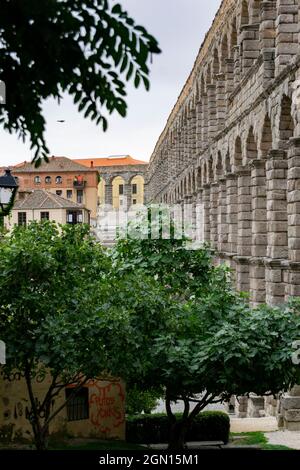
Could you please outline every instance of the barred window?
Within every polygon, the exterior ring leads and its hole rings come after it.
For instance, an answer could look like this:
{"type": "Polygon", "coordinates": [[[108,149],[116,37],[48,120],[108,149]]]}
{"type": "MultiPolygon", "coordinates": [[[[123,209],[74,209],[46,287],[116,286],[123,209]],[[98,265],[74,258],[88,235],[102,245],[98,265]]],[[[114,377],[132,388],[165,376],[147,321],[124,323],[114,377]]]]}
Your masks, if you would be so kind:
{"type": "MultiPolygon", "coordinates": [[[[84,387],[78,391],[74,397],[70,399],[70,400],[67,404],[67,417],[68,421],[75,421],[89,419],[89,408],[88,391],[88,387],[84,387]]],[[[66,395],[67,400],[74,391],[74,388],[67,388],[65,391],[66,395]]]]}

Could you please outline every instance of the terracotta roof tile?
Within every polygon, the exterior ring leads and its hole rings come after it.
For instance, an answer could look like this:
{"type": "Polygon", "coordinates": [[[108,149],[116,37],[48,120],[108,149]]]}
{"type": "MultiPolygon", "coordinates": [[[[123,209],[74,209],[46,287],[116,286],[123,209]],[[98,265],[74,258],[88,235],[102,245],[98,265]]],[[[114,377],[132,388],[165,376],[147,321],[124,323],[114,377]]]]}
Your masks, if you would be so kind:
{"type": "Polygon", "coordinates": [[[149,165],[147,162],[135,159],[128,155],[126,156],[117,156],[101,158],[74,159],[73,161],[82,165],[89,167],[89,168],[94,167],[98,167],[121,166],[145,165],[149,165]]]}
{"type": "Polygon", "coordinates": [[[19,210],[22,209],[26,210],[37,209],[61,209],[59,208],[68,209],[81,209],[85,208],[85,206],[76,202],[71,201],[64,198],[48,191],[41,189],[33,190],[28,196],[23,199],[17,200],[15,204],[13,209],[19,210]]]}
{"type": "Polygon", "coordinates": [[[24,162],[20,164],[13,166],[13,172],[16,173],[28,172],[35,173],[43,171],[50,172],[57,172],[74,171],[78,172],[89,171],[97,171],[91,168],[86,168],[86,166],[80,164],[68,158],[64,157],[50,157],[48,162],[42,161],[41,165],[37,168],[30,162],[24,162]]]}

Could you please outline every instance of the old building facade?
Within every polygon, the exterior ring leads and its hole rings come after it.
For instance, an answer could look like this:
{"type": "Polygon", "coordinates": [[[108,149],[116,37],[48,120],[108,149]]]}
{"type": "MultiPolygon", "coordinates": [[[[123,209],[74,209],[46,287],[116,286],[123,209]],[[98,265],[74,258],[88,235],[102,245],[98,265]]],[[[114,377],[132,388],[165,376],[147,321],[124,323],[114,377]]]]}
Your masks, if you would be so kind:
{"type": "Polygon", "coordinates": [[[75,204],[83,204],[90,212],[92,221],[96,221],[97,213],[97,197],[99,178],[99,171],[95,168],[87,168],[66,157],[62,157],[50,156],[48,162],[43,161],[37,169],[31,162],[24,162],[12,167],[12,174],[17,178],[19,186],[19,192],[41,189],[48,191],[66,199],[75,204]]]}
{"type": "MultiPolygon", "coordinates": [[[[293,296],[300,295],[300,69],[299,0],[224,0],[199,51],[195,64],[152,154],[147,175],[147,200],[172,204],[202,204],[204,212],[204,238],[217,249],[219,259],[231,265],[236,275],[236,282],[238,290],[249,291],[252,305],[263,303],[278,304],[293,296]]],[[[300,421],[299,411],[296,419],[300,421]]]]}
{"type": "Polygon", "coordinates": [[[147,168],[147,162],[135,159],[129,155],[118,155],[102,158],[77,159],[75,162],[90,168],[96,168],[99,172],[100,176],[100,180],[98,188],[98,207],[102,208],[106,205],[112,206],[115,209],[128,209],[133,205],[144,203],[144,178],[147,168]]]}

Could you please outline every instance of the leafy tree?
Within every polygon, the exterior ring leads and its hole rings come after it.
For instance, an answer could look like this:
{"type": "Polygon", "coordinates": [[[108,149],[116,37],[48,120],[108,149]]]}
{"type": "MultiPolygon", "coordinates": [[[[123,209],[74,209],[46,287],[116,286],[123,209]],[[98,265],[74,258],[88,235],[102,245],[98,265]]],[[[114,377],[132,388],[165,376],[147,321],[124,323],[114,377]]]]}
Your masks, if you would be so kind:
{"type": "Polygon", "coordinates": [[[25,379],[29,398],[29,419],[32,426],[36,447],[41,450],[46,448],[50,423],[66,404],[66,401],[53,407],[53,402],[68,384],[76,384],[70,400],[90,378],[95,378],[105,370],[109,370],[109,358],[107,346],[114,341],[121,324],[124,331],[127,319],[122,320],[122,312],[107,308],[105,302],[108,291],[106,279],[109,267],[108,261],[99,245],[95,243],[88,233],[88,226],[63,226],[59,228],[53,223],[48,222],[38,223],[34,222],[27,227],[16,227],[12,234],[3,238],[0,245],[0,336],[7,346],[7,365],[1,370],[5,379],[17,372],[25,379]],[[47,377],[45,395],[36,400],[36,380],[39,382],[47,377]]]}
{"type": "Polygon", "coordinates": [[[110,114],[115,110],[122,116],[126,116],[126,82],[132,78],[136,88],[142,83],[149,90],[149,58],[151,54],[160,52],[157,42],[144,28],[136,23],[118,3],[112,7],[110,0],[13,0],[1,1],[0,32],[0,79],[5,82],[7,89],[7,106],[0,106],[0,123],[10,132],[17,132],[23,139],[29,134],[31,141],[31,148],[35,149],[34,161],[39,164],[43,156],[46,160],[48,152],[44,136],[45,122],[42,112],[42,104],[45,99],[52,97],[59,100],[64,92],[70,93],[84,117],[89,117],[106,130],[107,120],[102,111],[103,106],[110,114]]]}
{"type": "Polygon", "coordinates": [[[134,415],[143,413],[150,414],[155,409],[158,404],[158,401],[161,397],[162,392],[155,390],[139,390],[136,385],[131,388],[126,388],[126,413],[129,415],[134,415]]]}
{"type": "Polygon", "coordinates": [[[121,349],[113,354],[117,358],[125,348],[127,352],[126,363],[139,361],[139,368],[125,370],[127,382],[144,389],[161,387],[165,392],[166,409],[171,425],[169,448],[178,450],[184,446],[186,434],[195,416],[209,404],[228,400],[231,395],[241,395],[253,392],[259,395],[274,394],[290,388],[300,380],[298,367],[292,364],[293,342],[299,338],[300,326],[300,303],[296,301],[282,307],[272,307],[262,306],[252,310],[232,288],[229,270],[223,266],[212,266],[211,253],[205,248],[198,250],[186,250],[186,240],[177,240],[171,236],[169,240],[144,238],[119,240],[112,255],[114,268],[122,277],[134,270],[136,275],[161,285],[166,300],[163,312],[148,322],[147,329],[144,328],[145,316],[142,311],[130,309],[129,330],[136,343],[126,346],[121,343],[114,346],[121,349]],[[172,402],[183,401],[184,409],[181,419],[177,418],[172,411],[172,402]]]}

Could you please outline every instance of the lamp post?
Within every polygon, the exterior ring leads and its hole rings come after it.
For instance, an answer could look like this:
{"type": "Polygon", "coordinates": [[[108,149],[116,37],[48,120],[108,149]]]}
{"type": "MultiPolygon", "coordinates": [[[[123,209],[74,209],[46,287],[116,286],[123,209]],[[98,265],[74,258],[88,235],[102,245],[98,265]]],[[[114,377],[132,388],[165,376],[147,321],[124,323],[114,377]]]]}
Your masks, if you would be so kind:
{"type": "Polygon", "coordinates": [[[3,217],[9,214],[10,211],[13,206],[16,194],[18,189],[18,185],[15,179],[12,175],[10,169],[6,169],[4,175],[0,177],[0,217],[3,217]]]}

